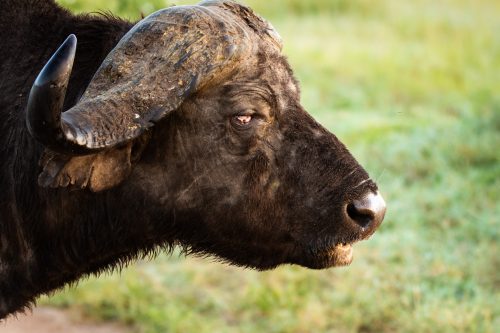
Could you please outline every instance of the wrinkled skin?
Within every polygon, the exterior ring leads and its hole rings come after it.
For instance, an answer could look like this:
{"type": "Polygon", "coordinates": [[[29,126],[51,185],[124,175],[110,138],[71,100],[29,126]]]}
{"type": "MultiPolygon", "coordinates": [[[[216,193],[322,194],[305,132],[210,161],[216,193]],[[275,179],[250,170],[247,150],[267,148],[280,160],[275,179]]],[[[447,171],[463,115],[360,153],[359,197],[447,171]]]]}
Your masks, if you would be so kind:
{"type": "Polygon", "coordinates": [[[245,7],[230,2],[208,1],[200,7],[179,7],[154,14],[131,29],[130,23],[113,18],[75,17],[49,1],[42,4],[34,0],[6,0],[0,7],[1,11],[20,16],[18,26],[29,16],[39,30],[27,26],[22,32],[25,44],[17,40],[4,21],[0,21],[7,50],[22,50],[19,67],[10,67],[17,62],[18,52],[0,53],[3,94],[0,98],[0,159],[6,162],[0,170],[0,317],[22,309],[40,295],[61,287],[86,275],[121,266],[136,258],[181,245],[186,252],[213,256],[232,264],[260,269],[270,269],[282,264],[296,264],[312,268],[325,268],[350,264],[352,257],[352,243],[369,237],[381,223],[386,209],[382,199],[371,201],[365,198],[378,197],[376,185],[339,140],[315,121],[300,105],[300,91],[291,69],[281,51],[281,42],[273,28],[245,7]],[[70,33],[76,33],[79,43],[68,89],[61,89],[66,112],[51,125],[62,126],[56,139],[48,137],[43,127],[31,122],[42,108],[29,101],[44,101],[44,95],[26,97],[35,75],[58,45],[70,33]],[[44,34],[58,36],[41,46],[38,33],[43,27],[55,30],[44,34]]]}

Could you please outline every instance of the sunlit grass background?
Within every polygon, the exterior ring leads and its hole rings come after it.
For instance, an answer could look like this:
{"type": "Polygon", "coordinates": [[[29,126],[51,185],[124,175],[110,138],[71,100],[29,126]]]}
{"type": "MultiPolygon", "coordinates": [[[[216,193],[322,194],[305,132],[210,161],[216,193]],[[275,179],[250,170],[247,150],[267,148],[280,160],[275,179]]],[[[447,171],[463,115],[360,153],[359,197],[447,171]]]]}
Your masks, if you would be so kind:
{"type": "MultiPolygon", "coordinates": [[[[302,85],[303,105],[322,123],[338,135],[379,184],[388,204],[387,219],[371,240],[356,245],[354,264],[346,268],[315,271],[289,266],[263,273],[231,267],[207,260],[163,255],[151,262],[140,262],[116,274],[90,279],[43,302],[65,307],[77,307],[96,319],[124,321],[140,332],[499,332],[500,326],[500,0],[377,0],[272,0],[247,0],[248,4],[272,22],[284,39],[286,53],[302,85]]],[[[156,9],[172,5],[170,1],[58,0],[62,4],[76,11],[111,11],[134,20],[156,9]]],[[[194,3],[182,0],[175,4],[194,3]]]]}

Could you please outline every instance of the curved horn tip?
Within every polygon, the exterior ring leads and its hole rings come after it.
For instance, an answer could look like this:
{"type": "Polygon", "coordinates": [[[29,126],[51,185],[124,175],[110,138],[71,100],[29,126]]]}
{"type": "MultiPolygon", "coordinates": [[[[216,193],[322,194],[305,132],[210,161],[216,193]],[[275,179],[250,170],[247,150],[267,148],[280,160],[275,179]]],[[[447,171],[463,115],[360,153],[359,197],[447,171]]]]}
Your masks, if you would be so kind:
{"type": "Polygon", "coordinates": [[[73,65],[76,52],[77,40],[75,35],[70,34],[62,44],[55,52],[43,68],[33,84],[28,100],[26,111],[26,122],[27,128],[32,137],[47,147],[55,151],[66,153],[78,152],[83,149],[77,145],[66,140],[64,134],[61,121],[61,114],[65,98],[67,87],[72,70],[73,65]]]}
{"type": "Polygon", "coordinates": [[[36,79],[33,85],[41,86],[53,82],[59,82],[63,79],[67,79],[71,73],[72,68],[76,52],[77,44],[77,39],[74,34],[70,34],[52,56],[46,64],[36,79]]]}

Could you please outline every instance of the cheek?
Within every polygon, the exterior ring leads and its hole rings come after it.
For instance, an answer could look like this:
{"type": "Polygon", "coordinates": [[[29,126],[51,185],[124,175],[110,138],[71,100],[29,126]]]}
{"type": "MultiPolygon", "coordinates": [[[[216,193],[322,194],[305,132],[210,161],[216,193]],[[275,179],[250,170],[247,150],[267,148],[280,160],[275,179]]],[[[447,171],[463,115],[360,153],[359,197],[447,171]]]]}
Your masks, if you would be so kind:
{"type": "MultiPolygon", "coordinates": [[[[249,161],[248,166],[246,170],[245,183],[248,187],[254,191],[261,192],[263,188],[265,188],[267,183],[269,179],[270,171],[270,161],[268,157],[261,151],[257,151],[253,158],[249,161]]],[[[260,192],[256,194],[261,194],[260,192]]]]}
{"type": "Polygon", "coordinates": [[[277,211],[281,201],[280,195],[283,183],[279,173],[277,164],[272,155],[261,150],[259,150],[250,161],[245,178],[244,188],[248,197],[249,214],[255,213],[260,214],[267,214],[266,216],[272,213],[281,214],[277,211]]]}
{"type": "Polygon", "coordinates": [[[259,127],[258,125],[253,126],[245,129],[240,129],[236,128],[231,124],[231,120],[227,120],[223,129],[223,135],[224,139],[225,147],[230,154],[241,156],[250,155],[255,148],[258,143],[259,135],[258,131],[259,127]]]}
{"type": "Polygon", "coordinates": [[[207,207],[209,211],[215,207],[218,214],[226,215],[228,210],[235,210],[249,215],[257,211],[263,211],[258,207],[275,200],[271,196],[276,190],[277,181],[272,179],[271,161],[262,151],[258,151],[251,157],[237,156],[225,154],[218,158],[216,168],[209,171],[200,179],[199,184],[203,191],[209,191],[213,193],[205,193],[200,196],[205,200],[210,199],[204,202],[203,206],[207,207]]]}

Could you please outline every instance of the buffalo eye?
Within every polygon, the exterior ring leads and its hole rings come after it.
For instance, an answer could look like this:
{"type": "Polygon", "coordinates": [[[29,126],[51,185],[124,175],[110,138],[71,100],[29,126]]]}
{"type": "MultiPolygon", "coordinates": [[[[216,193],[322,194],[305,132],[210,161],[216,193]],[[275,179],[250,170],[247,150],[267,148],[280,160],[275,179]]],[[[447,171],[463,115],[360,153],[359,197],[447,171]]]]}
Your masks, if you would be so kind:
{"type": "Polygon", "coordinates": [[[232,125],[237,128],[240,129],[249,128],[254,118],[254,116],[252,115],[234,115],[236,116],[232,116],[231,121],[232,125]]]}
{"type": "Polygon", "coordinates": [[[236,116],[235,119],[239,124],[244,125],[249,124],[252,119],[252,116],[248,115],[239,115],[241,116],[236,116]]]}

